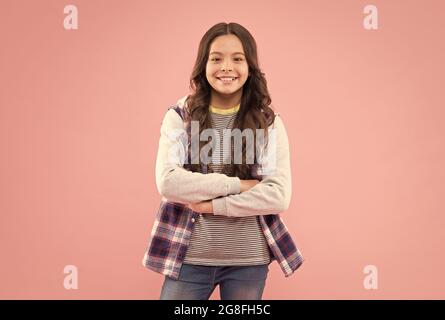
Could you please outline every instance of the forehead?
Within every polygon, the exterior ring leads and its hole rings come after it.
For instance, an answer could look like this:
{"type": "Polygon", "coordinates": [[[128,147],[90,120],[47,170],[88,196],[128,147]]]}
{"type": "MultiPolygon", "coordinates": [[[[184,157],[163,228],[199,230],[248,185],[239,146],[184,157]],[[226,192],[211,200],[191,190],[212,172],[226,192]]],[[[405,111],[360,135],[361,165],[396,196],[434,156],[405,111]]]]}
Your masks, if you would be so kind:
{"type": "Polygon", "coordinates": [[[221,54],[227,54],[240,53],[244,54],[243,46],[240,40],[237,36],[230,34],[228,35],[219,36],[213,40],[210,46],[210,54],[217,52],[221,54]]]}

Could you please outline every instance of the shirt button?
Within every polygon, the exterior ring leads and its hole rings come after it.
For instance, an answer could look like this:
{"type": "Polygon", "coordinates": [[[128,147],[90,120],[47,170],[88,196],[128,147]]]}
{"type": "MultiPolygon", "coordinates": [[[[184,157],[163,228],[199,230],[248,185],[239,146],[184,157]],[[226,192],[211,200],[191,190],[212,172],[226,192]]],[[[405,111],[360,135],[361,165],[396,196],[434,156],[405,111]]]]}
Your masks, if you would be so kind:
{"type": "Polygon", "coordinates": [[[195,218],[191,218],[191,221],[194,222],[195,222],[195,218]]]}

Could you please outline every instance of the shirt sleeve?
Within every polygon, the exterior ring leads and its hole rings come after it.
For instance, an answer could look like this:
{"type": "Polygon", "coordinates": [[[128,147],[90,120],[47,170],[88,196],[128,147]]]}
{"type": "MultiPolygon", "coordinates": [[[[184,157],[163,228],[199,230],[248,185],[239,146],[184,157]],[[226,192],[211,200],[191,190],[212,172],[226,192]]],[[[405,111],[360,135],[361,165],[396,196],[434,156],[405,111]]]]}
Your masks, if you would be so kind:
{"type": "Polygon", "coordinates": [[[214,215],[223,215],[233,217],[243,217],[257,215],[277,214],[288,209],[291,201],[292,188],[289,143],[287,133],[281,117],[277,114],[273,123],[269,128],[269,143],[263,156],[263,179],[257,184],[249,190],[239,194],[226,196],[218,198],[212,200],[213,210],[214,215]]]}
{"type": "Polygon", "coordinates": [[[230,177],[224,174],[218,173],[212,173],[204,174],[197,172],[192,172],[182,168],[187,156],[187,134],[184,128],[183,120],[175,110],[172,108],[167,111],[161,124],[159,144],[156,162],[156,183],[158,191],[162,196],[171,201],[182,203],[193,203],[213,199],[217,197],[240,193],[241,182],[238,177],[230,177]]]}

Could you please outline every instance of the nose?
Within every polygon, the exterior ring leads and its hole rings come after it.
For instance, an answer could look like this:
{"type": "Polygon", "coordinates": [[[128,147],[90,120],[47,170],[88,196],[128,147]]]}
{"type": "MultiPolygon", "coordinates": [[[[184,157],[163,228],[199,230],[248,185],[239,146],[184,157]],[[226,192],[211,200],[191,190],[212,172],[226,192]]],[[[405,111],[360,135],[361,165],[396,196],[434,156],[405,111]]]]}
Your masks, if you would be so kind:
{"type": "Polygon", "coordinates": [[[230,67],[228,62],[224,62],[224,64],[222,66],[222,70],[223,72],[227,71],[231,71],[232,69],[231,65],[230,67]]]}

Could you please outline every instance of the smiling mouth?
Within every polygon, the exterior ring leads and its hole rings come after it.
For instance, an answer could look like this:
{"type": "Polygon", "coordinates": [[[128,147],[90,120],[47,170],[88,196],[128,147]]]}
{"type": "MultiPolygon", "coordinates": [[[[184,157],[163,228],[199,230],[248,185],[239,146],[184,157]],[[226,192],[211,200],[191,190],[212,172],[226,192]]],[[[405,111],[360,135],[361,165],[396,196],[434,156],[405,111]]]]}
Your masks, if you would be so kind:
{"type": "Polygon", "coordinates": [[[237,80],[240,77],[217,77],[217,79],[224,83],[231,83],[237,80]]]}

